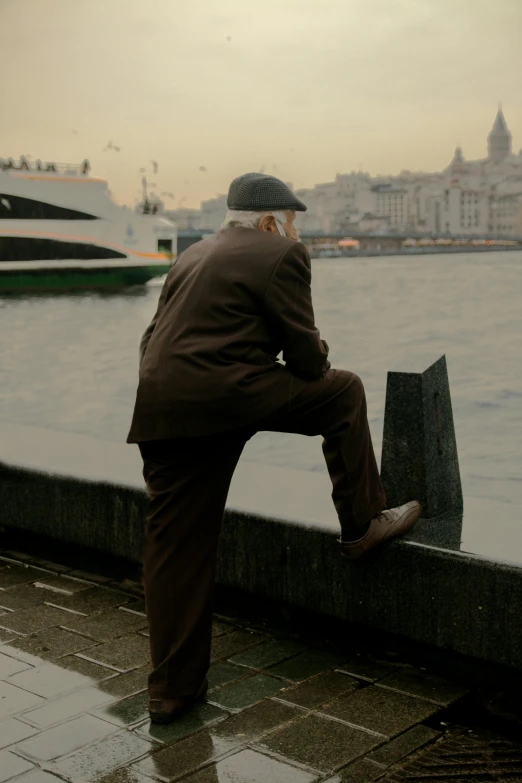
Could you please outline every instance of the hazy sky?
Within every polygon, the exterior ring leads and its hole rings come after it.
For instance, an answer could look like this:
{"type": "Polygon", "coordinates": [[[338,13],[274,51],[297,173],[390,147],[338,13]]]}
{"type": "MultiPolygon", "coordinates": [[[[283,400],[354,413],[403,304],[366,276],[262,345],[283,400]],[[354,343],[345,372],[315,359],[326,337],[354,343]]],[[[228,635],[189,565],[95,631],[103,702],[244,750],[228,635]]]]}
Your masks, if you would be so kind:
{"type": "Polygon", "coordinates": [[[0,0],[0,157],[24,155],[65,162],[90,158],[94,174],[106,177],[117,200],[132,203],[140,188],[139,168],[157,159],[156,191],[172,191],[177,197],[167,205],[199,206],[200,200],[225,191],[234,175],[262,167],[299,187],[333,179],[336,173],[362,168],[373,174],[399,172],[402,168],[436,170],[448,164],[458,141],[469,159],[483,156],[498,103],[501,99],[516,151],[522,147],[522,0],[202,0],[0,0]],[[109,140],[123,149],[102,151],[109,140]]]}

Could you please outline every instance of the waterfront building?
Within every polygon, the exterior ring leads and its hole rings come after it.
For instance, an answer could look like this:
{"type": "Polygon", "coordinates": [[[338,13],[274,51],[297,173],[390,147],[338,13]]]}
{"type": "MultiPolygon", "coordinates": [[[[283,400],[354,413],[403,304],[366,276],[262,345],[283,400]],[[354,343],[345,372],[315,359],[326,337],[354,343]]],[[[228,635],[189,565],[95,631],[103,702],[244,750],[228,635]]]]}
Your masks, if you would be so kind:
{"type": "MultiPolygon", "coordinates": [[[[447,234],[474,235],[493,232],[498,236],[522,236],[521,212],[522,208],[522,150],[517,154],[513,153],[512,138],[503,112],[500,106],[487,139],[487,156],[477,160],[467,160],[462,145],[458,145],[448,166],[440,172],[422,172],[402,171],[398,176],[372,177],[366,172],[337,173],[334,180],[294,191],[309,209],[297,217],[297,225],[302,230],[328,233],[368,231],[429,232],[447,234]]],[[[192,209],[178,219],[169,212],[180,228],[201,228],[214,231],[219,229],[226,213],[226,196],[222,194],[202,202],[198,217],[192,209]]]]}

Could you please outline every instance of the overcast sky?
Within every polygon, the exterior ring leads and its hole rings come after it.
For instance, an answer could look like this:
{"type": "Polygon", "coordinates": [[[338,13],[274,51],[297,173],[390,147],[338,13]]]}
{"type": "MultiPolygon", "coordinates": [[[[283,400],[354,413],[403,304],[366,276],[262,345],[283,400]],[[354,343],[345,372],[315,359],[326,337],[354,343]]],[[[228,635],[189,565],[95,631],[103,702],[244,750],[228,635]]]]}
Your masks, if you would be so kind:
{"type": "Polygon", "coordinates": [[[168,206],[199,206],[200,200],[225,191],[234,175],[262,167],[299,187],[333,179],[335,174],[361,168],[373,174],[398,173],[402,168],[437,170],[448,164],[458,141],[469,159],[485,156],[487,137],[500,99],[518,151],[522,146],[522,0],[179,0],[0,0],[0,157],[28,154],[44,160],[73,161],[90,158],[94,174],[107,178],[117,201],[132,203],[140,188],[139,168],[158,160],[157,190],[176,194],[168,206]],[[122,151],[102,150],[110,140],[122,151]]]}

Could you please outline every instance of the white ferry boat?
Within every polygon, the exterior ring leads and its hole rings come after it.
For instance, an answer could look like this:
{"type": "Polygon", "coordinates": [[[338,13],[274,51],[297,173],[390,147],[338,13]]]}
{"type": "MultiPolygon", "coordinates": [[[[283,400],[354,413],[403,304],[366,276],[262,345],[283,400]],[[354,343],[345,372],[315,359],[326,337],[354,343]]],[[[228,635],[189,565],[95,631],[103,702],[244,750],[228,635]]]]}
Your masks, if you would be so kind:
{"type": "Polygon", "coordinates": [[[111,288],[142,284],[155,277],[165,275],[176,255],[177,243],[176,227],[172,222],[154,214],[138,214],[112,202],[106,180],[90,176],[90,167],[87,160],[78,165],[30,163],[23,157],[18,163],[0,158],[0,291],[38,289],[111,288]]]}

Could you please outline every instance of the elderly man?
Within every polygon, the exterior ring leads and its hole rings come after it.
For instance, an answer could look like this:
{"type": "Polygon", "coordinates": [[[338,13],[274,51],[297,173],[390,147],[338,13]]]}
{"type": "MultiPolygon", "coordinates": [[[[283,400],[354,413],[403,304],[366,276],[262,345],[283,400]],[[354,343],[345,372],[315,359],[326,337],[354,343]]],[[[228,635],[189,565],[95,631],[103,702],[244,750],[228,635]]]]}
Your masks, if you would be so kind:
{"type": "Polygon", "coordinates": [[[149,710],[152,722],[168,723],[205,693],[210,654],[214,580],[219,533],[231,479],[245,443],[257,431],[266,430],[324,436],[323,451],[333,487],[332,495],[341,526],[340,552],[349,559],[358,558],[382,542],[404,533],[419,518],[420,506],[416,501],[384,512],[386,502],[371,442],[363,383],[353,372],[331,369],[327,346],[315,325],[312,305],[310,258],[294,227],[295,213],[307,208],[283,182],[271,176],[251,173],[236,178],[229,188],[227,217],[221,230],[214,236],[189,247],[171,268],[160,296],[157,312],[143,337],[140,348],[139,386],[128,443],[139,443],[150,500],[144,558],[144,579],[153,669],[149,679],[149,710]],[[276,360],[281,351],[284,364],[276,360]]]}

